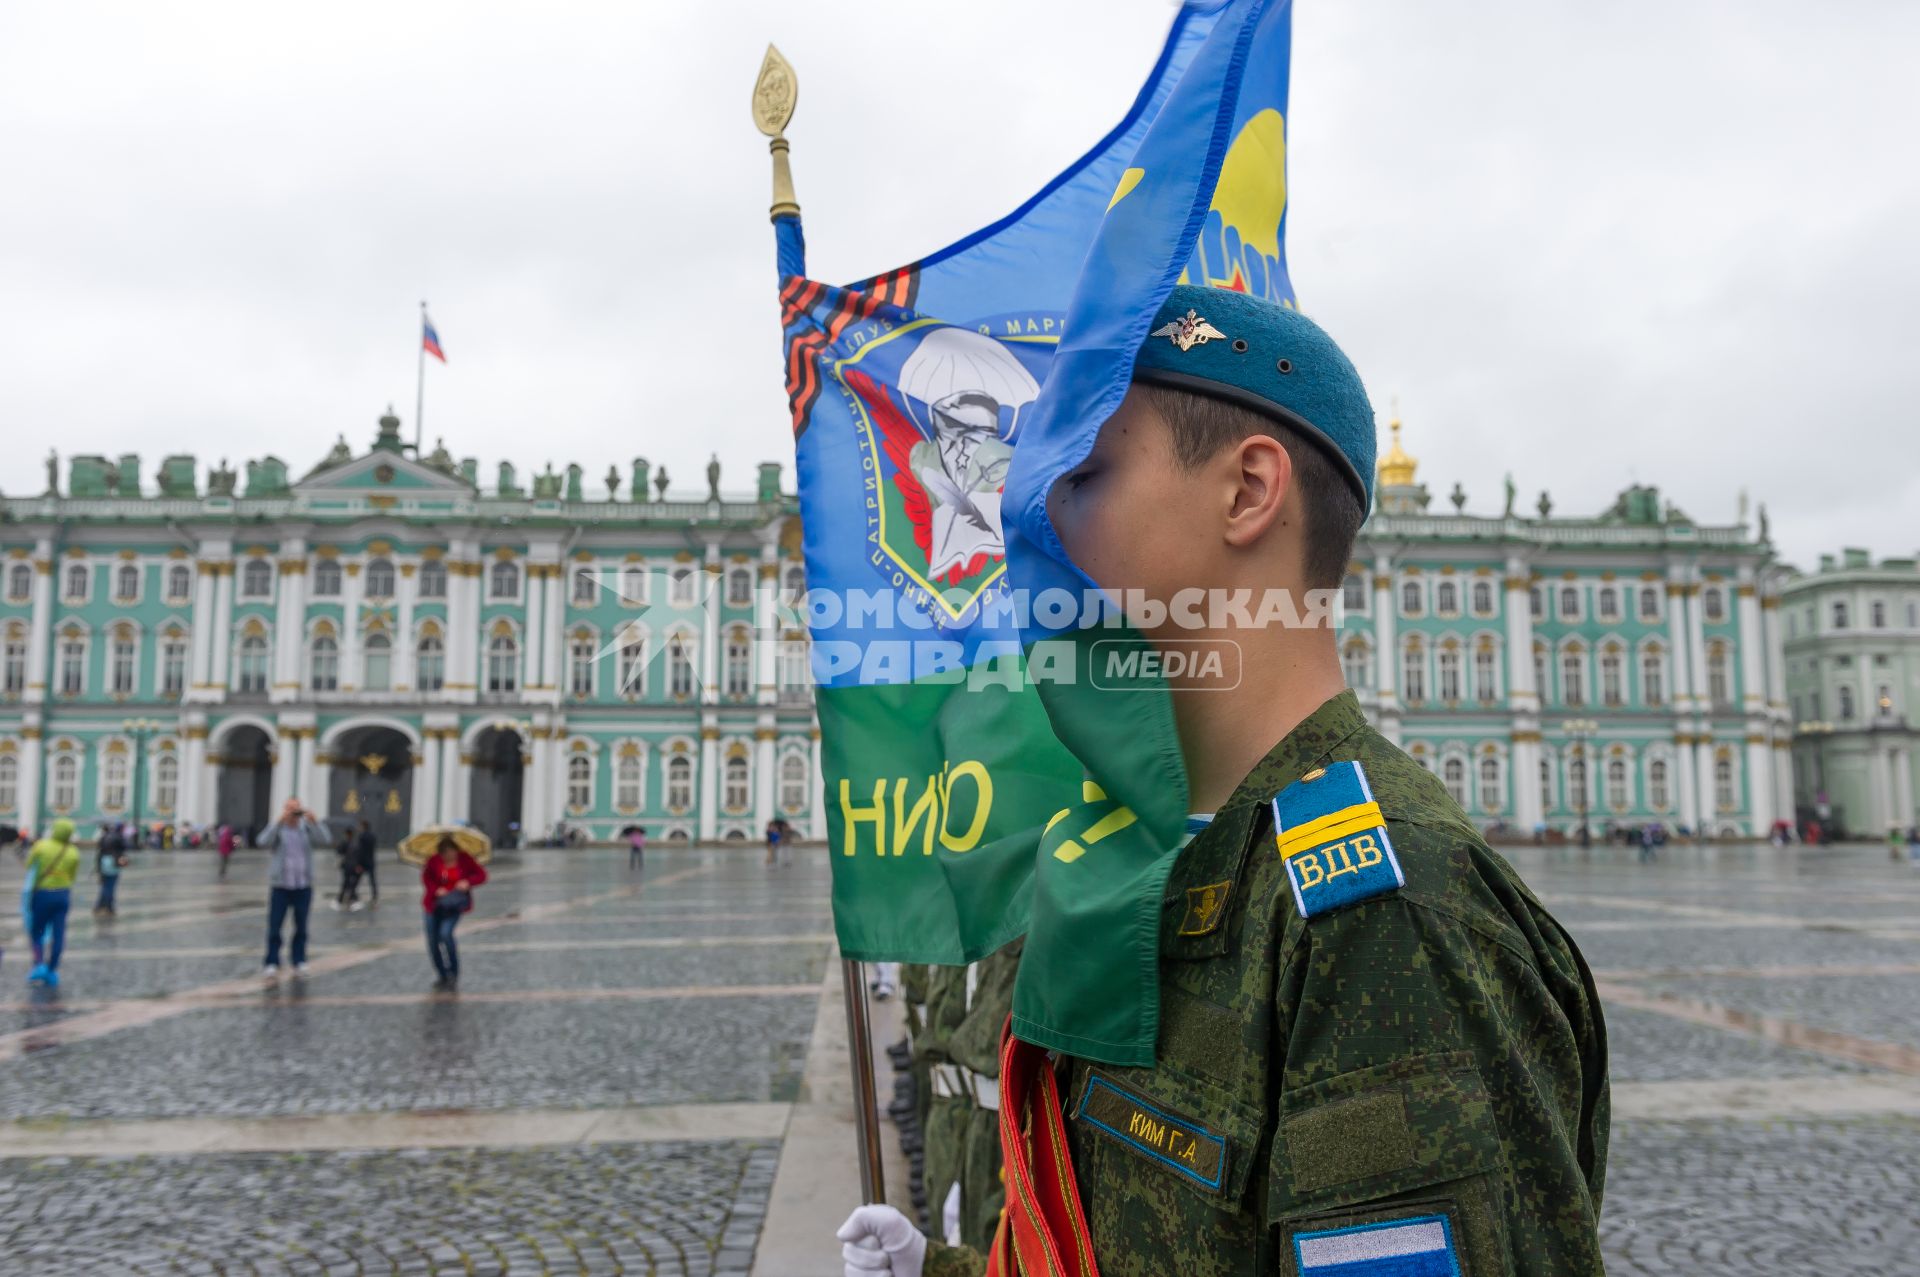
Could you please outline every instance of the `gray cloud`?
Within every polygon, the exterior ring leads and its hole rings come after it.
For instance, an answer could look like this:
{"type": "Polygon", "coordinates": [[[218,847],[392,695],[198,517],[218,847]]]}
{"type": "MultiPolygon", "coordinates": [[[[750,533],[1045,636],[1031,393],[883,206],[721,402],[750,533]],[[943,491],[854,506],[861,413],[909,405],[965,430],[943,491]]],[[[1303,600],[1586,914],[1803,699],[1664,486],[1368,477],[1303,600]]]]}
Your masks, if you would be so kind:
{"type": "MultiPolygon", "coordinates": [[[[713,450],[742,487],[757,459],[790,460],[777,346],[764,145],[747,120],[747,94],[766,39],[777,39],[802,77],[793,153],[815,275],[849,280],[907,261],[1001,215],[1073,158],[1125,109],[1172,15],[1164,0],[832,6],[754,1],[727,6],[480,5],[13,5],[0,12],[0,306],[0,491],[38,490],[44,449],[240,458],[274,452],[304,471],[342,431],[359,447],[390,400],[412,426],[415,304],[428,296],[452,363],[428,369],[427,437],[492,465],[582,462],[591,478],[644,454],[691,486],[713,450]]],[[[1398,395],[1410,447],[1436,494],[1460,479],[1478,510],[1497,506],[1502,472],[1567,511],[1597,511],[1628,481],[1655,482],[1697,519],[1730,520],[1740,487],[1770,504],[1776,538],[1800,562],[1844,542],[1902,554],[1920,547],[1920,474],[1906,441],[1916,393],[1920,94],[1906,61],[1920,34],[1920,9],[1866,1],[1594,5],[1302,2],[1296,17],[1289,251],[1302,303],[1350,348],[1382,407],[1398,395]]]]}

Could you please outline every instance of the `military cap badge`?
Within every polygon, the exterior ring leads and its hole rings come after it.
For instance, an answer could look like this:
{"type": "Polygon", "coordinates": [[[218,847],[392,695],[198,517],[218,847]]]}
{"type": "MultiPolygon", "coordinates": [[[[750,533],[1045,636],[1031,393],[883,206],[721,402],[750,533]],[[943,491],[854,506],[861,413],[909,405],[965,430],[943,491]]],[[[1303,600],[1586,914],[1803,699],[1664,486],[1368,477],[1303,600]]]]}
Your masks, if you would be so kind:
{"type": "Polygon", "coordinates": [[[1386,829],[1384,817],[1358,761],[1345,761],[1312,772],[1280,792],[1272,801],[1276,842],[1301,916],[1306,919],[1401,888],[1405,880],[1386,829]]]}
{"type": "Polygon", "coordinates": [[[1184,352],[1215,338],[1223,338],[1227,335],[1198,315],[1196,310],[1190,308],[1184,317],[1177,317],[1148,335],[1155,338],[1165,336],[1179,349],[1184,352]]]}

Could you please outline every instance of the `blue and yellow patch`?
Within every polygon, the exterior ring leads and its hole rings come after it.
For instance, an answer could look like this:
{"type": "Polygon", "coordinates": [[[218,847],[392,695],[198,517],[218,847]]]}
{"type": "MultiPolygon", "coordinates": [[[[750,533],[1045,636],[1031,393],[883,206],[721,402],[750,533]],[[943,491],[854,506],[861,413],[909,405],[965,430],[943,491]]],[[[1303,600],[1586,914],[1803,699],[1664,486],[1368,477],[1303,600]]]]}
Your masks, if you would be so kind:
{"type": "Polygon", "coordinates": [[[1405,880],[1388,835],[1384,817],[1358,761],[1347,761],[1311,772],[1272,799],[1277,850],[1282,857],[1301,917],[1309,918],[1399,889],[1405,880]]]}

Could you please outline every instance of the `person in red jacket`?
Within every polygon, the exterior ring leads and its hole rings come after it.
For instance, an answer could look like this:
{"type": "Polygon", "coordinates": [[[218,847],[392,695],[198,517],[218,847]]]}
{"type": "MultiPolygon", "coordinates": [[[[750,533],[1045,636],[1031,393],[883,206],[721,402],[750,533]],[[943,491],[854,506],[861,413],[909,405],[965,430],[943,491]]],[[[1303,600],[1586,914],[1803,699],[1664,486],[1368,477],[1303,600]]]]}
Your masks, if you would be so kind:
{"type": "Polygon", "coordinates": [[[459,966],[454,934],[460,916],[472,909],[472,890],[487,880],[485,868],[450,837],[441,840],[436,852],[423,866],[425,929],[429,954],[438,975],[435,990],[452,991],[457,988],[459,966]]]}

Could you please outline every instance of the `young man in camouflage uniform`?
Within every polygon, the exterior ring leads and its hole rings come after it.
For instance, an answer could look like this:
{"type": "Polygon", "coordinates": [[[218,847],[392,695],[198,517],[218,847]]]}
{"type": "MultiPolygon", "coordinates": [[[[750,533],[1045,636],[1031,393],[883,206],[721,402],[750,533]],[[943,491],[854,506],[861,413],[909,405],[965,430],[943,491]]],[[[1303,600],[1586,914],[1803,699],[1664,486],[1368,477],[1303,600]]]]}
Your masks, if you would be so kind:
{"type": "MultiPolygon", "coordinates": [[[[1130,1274],[1457,1277],[1601,1273],[1597,1230],[1609,1123],[1604,1027],[1592,979],[1572,941],[1427,772],[1369,726],[1343,679],[1331,623],[1230,632],[1148,627],[1150,641],[1231,640],[1241,653],[1237,687],[1173,686],[1174,709],[1195,812],[1208,818],[1175,862],[1162,907],[1157,1064],[1132,1070],[1061,1057],[1055,1067],[1086,1238],[1057,1237],[1068,1271],[1130,1274]],[[1364,822],[1365,854],[1313,868],[1322,826],[1335,835],[1364,822]],[[1363,802],[1321,797],[1355,784],[1363,802]]],[[[1154,320],[1129,395],[1082,466],[1053,485],[1048,512],[1069,553],[1101,586],[1167,602],[1178,590],[1335,590],[1372,495],[1375,425],[1356,372],[1327,336],[1299,314],[1241,294],[1180,286],[1154,320]],[[1194,319],[1214,335],[1181,345],[1194,319]]],[[[934,1277],[983,1271],[979,1252],[928,1244],[885,1207],[861,1207],[841,1230],[848,1272],[934,1277]]]]}

